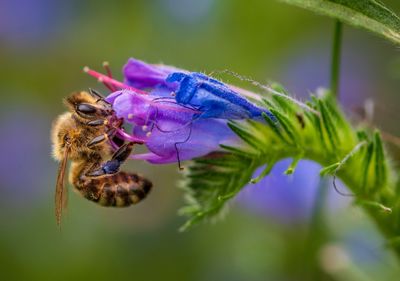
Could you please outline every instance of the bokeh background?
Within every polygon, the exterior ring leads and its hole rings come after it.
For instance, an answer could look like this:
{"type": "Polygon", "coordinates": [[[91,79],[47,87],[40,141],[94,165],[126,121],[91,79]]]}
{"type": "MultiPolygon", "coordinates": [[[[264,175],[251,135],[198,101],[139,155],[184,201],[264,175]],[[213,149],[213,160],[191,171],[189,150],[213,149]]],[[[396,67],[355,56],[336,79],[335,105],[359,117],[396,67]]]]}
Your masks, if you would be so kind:
{"type": "MultiPolygon", "coordinates": [[[[72,91],[93,87],[106,93],[106,89],[81,71],[86,64],[99,71],[103,61],[109,61],[116,77],[121,78],[121,67],[130,56],[154,63],[161,62],[196,71],[211,72],[228,69],[265,83],[272,80],[282,83],[296,97],[304,99],[319,86],[328,87],[330,54],[333,20],[274,1],[202,0],[109,1],[0,0],[0,261],[0,280],[275,280],[397,280],[400,270],[367,218],[345,198],[332,191],[331,181],[320,183],[317,164],[303,161],[293,177],[282,175],[289,162],[280,163],[269,178],[255,186],[247,187],[233,203],[229,214],[216,224],[203,224],[185,233],[177,232],[185,219],[176,215],[183,203],[182,193],[177,184],[181,176],[176,165],[154,166],[145,163],[131,162],[125,168],[139,171],[154,181],[155,188],[149,198],[137,206],[121,210],[101,208],[71,191],[68,213],[61,232],[56,227],[54,216],[54,191],[57,163],[52,160],[49,136],[52,120],[64,110],[61,99],[72,91]],[[329,188],[329,197],[319,205],[314,200],[319,187],[329,188]]],[[[390,134],[400,135],[399,118],[400,55],[398,47],[366,32],[345,26],[341,77],[340,100],[347,114],[356,124],[365,100],[373,100],[375,105],[374,124],[390,134]]],[[[396,0],[384,0],[392,9],[400,14],[400,3],[396,0]]],[[[399,160],[399,149],[388,143],[388,148],[394,159],[399,160]]],[[[225,80],[246,87],[244,82],[224,76],[225,80]]]]}

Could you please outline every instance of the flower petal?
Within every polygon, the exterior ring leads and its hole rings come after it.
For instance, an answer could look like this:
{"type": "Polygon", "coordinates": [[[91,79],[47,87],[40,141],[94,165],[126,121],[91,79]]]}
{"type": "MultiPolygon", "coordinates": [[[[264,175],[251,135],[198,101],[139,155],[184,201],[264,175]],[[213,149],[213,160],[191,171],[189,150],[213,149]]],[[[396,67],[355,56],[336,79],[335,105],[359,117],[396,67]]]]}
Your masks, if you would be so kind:
{"type": "MultiPolygon", "coordinates": [[[[238,138],[229,128],[224,120],[207,120],[201,119],[182,125],[183,120],[179,120],[179,124],[170,120],[157,120],[157,126],[153,127],[150,134],[146,140],[146,147],[154,154],[135,155],[131,158],[140,159],[144,159],[152,163],[169,163],[178,161],[178,153],[180,161],[188,160],[205,155],[211,152],[219,150],[221,144],[230,145],[239,142],[238,138]],[[173,130],[164,130],[165,127],[174,128],[173,130]]],[[[134,127],[134,134],[137,138],[147,134],[141,127],[134,127]]]]}
{"type": "Polygon", "coordinates": [[[123,68],[123,73],[125,78],[124,83],[130,86],[132,86],[140,89],[154,87],[158,85],[165,84],[165,80],[169,74],[180,70],[176,68],[170,66],[149,64],[137,59],[130,58],[123,68]]]}
{"type": "Polygon", "coordinates": [[[155,113],[151,105],[152,101],[152,98],[138,94],[128,90],[124,90],[122,91],[114,92],[106,98],[107,101],[112,103],[112,106],[116,113],[119,118],[124,118],[128,122],[138,125],[142,126],[146,124],[146,122],[153,117],[155,113]]]}
{"type": "Polygon", "coordinates": [[[260,117],[263,112],[272,117],[273,116],[268,110],[261,108],[250,102],[246,99],[221,82],[200,73],[173,73],[168,76],[166,81],[169,83],[179,82],[179,85],[176,91],[176,100],[179,104],[190,105],[203,112],[202,113],[199,118],[211,118],[234,119],[244,119],[260,117]]]}

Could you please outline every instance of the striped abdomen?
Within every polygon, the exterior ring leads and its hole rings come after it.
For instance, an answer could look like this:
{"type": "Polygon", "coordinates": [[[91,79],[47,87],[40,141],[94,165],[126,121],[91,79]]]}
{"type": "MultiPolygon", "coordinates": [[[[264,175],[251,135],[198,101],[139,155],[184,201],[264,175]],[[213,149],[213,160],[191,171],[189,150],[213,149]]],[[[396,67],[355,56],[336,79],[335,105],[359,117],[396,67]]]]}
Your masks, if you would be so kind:
{"type": "Polygon", "coordinates": [[[139,202],[144,199],[152,188],[152,183],[148,180],[136,174],[127,173],[122,171],[116,174],[99,178],[85,178],[85,180],[79,180],[74,183],[75,186],[84,197],[103,206],[126,207],[139,202]]]}

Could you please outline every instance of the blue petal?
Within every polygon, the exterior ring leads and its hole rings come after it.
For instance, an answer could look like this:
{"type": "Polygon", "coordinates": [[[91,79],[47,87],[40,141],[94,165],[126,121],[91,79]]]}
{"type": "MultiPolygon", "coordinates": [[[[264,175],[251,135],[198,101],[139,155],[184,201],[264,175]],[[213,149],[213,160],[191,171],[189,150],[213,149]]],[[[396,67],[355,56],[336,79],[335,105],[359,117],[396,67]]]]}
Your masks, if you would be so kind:
{"type": "Polygon", "coordinates": [[[187,73],[176,72],[169,75],[166,80],[167,83],[179,82],[179,85],[176,91],[176,101],[180,104],[193,106],[202,112],[200,118],[242,119],[255,118],[260,117],[263,112],[265,113],[275,120],[275,117],[268,110],[261,108],[250,102],[246,99],[221,82],[200,73],[187,73]]]}

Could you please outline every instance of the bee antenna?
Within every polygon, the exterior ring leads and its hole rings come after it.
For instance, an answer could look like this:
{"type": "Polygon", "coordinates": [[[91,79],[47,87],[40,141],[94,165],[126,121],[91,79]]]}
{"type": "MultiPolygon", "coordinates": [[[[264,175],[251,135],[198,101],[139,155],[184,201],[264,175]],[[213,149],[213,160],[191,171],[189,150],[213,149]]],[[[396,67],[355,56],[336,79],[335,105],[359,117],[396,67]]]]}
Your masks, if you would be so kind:
{"type": "Polygon", "coordinates": [[[89,89],[90,93],[95,96],[101,99],[105,98],[96,90],[91,88],[89,88],[89,89]]]}
{"type": "Polygon", "coordinates": [[[97,90],[90,88],[89,89],[90,94],[91,94],[99,99],[96,100],[96,103],[100,101],[102,101],[108,104],[110,104],[109,102],[105,100],[104,96],[97,91],[97,90]]]}

